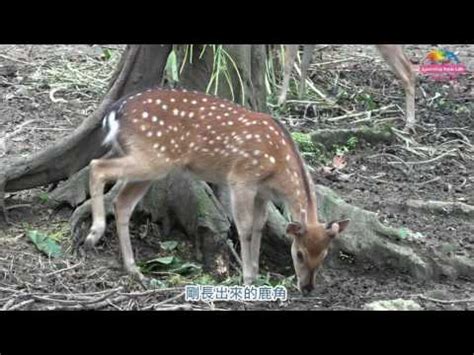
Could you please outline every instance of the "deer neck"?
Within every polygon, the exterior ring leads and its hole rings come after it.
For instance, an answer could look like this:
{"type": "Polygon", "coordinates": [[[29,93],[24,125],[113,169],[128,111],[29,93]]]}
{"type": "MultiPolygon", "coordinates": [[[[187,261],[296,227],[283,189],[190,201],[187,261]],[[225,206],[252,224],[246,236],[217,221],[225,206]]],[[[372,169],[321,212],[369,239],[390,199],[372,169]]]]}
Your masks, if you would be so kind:
{"type": "Polygon", "coordinates": [[[299,222],[305,225],[318,225],[318,220],[316,200],[313,187],[305,173],[305,176],[301,177],[301,184],[308,184],[309,193],[304,192],[299,195],[293,193],[290,198],[288,198],[290,212],[293,221],[299,222]]]}
{"type": "Polygon", "coordinates": [[[299,222],[305,225],[318,225],[317,207],[313,184],[305,165],[304,161],[300,154],[294,141],[289,133],[279,121],[276,121],[277,125],[279,126],[284,137],[286,150],[283,155],[285,163],[281,167],[276,182],[275,188],[282,194],[287,202],[291,215],[293,221],[299,222]]]}

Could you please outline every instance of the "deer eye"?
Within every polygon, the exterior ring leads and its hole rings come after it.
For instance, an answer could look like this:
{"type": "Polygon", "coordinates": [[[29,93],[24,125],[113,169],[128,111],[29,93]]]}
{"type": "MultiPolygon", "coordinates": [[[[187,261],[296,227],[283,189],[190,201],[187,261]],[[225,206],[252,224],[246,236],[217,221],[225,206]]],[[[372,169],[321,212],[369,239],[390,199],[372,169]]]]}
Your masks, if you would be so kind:
{"type": "Polygon", "coordinates": [[[299,262],[303,262],[304,260],[303,253],[300,251],[298,251],[297,254],[297,258],[299,262]]]}

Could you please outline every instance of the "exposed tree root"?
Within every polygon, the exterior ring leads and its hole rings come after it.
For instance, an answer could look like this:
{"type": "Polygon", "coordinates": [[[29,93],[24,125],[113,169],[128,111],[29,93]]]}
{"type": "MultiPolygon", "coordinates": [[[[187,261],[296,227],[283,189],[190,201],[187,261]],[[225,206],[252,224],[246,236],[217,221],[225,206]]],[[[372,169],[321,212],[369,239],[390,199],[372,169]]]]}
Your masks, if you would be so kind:
{"type": "Polygon", "coordinates": [[[461,202],[455,202],[433,201],[427,201],[410,199],[406,201],[406,206],[410,208],[424,210],[432,213],[449,214],[454,214],[467,217],[474,217],[474,206],[469,205],[461,202]]]}
{"type": "Polygon", "coordinates": [[[350,218],[351,222],[346,232],[339,238],[335,240],[333,251],[343,251],[354,256],[362,262],[369,262],[381,267],[390,267],[401,272],[405,272],[419,279],[428,280],[446,276],[451,278],[464,277],[472,279],[474,275],[474,261],[470,258],[437,251],[427,250],[416,243],[416,237],[413,233],[385,226],[379,221],[377,215],[346,203],[329,188],[318,185],[316,189],[321,218],[325,221],[342,218],[350,218]]]}
{"type": "Polygon", "coordinates": [[[367,127],[365,128],[343,129],[323,129],[317,130],[311,133],[311,138],[314,144],[323,145],[326,149],[330,149],[334,145],[345,145],[350,137],[355,137],[359,140],[375,144],[383,142],[388,143],[394,139],[391,129],[387,128],[383,129],[379,128],[371,128],[367,127]]]}

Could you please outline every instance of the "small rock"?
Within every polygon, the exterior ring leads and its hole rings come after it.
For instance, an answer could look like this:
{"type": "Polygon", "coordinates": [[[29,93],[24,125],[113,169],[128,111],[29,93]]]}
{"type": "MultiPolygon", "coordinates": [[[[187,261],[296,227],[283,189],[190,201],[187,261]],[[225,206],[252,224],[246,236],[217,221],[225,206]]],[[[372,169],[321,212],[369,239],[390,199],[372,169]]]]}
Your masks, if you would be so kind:
{"type": "Polygon", "coordinates": [[[350,181],[351,177],[354,174],[341,174],[343,173],[339,174],[338,179],[341,181],[345,181],[343,182],[350,181]]]}
{"type": "Polygon", "coordinates": [[[449,292],[445,291],[447,290],[436,289],[435,290],[429,291],[425,294],[426,296],[430,298],[444,300],[448,300],[452,298],[452,297],[449,292]]]}
{"type": "Polygon", "coordinates": [[[22,86],[18,88],[15,93],[18,95],[25,96],[30,96],[30,93],[27,87],[23,86],[22,86]]]}
{"type": "Polygon", "coordinates": [[[103,54],[104,50],[101,46],[97,45],[92,45],[94,46],[88,46],[84,48],[83,48],[82,52],[86,54],[87,55],[97,58],[100,58],[103,54]]]}
{"type": "Polygon", "coordinates": [[[362,309],[371,310],[422,310],[423,308],[417,303],[411,300],[397,299],[392,300],[387,300],[375,301],[364,305],[362,309]]]}
{"type": "Polygon", "coordinates": [[[10,65],[1,65],[0,68],[0,76],[9,77],[16,75],[17,70],[16,66],[10,65]]]}

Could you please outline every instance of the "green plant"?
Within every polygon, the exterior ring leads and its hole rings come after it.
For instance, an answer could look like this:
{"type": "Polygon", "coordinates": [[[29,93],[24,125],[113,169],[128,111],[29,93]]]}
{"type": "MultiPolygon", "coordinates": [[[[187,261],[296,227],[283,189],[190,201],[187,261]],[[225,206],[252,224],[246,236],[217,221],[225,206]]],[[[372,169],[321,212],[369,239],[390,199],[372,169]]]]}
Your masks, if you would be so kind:
{"type": "Polygon", "coordinates": [[[173,240],[169,241],[165,241],[160,243],[160,245],[162,249],[167,251],[171,251],[177,248],[179,243],[176,241],[173,240]]]}
{"type": "Polygon", "coordinates": [[[313,142],[310,134],[303,133],[299,132],[294,132],[290,134],[297,145],[302,155],[308,163],[314,163],[324,161],[326,158],[322,152],[313,142]]]}
{"type": "Polygon", "coordinates": [[[180,258],[176,256],[161,256],[142,263],[140,265],[141,270],[146,273],[153,272],[153,271],[164,272],[186,276],[197,274],[201,272],[201,266],[194,263],[186,262],[180,258]]]}
{"type": "Polygon", "coordinates": [[[354,136],[352,136],[347,140],[346,144],[342,145],[338,145],[336,144],[332,146],[332,151],[333,151],[335,155],[344,155],[352,151],[354,151],[358,144],[358,138],[354,136]]]}
{"type": "Polygon", "coordinates": [[[315,146],[311,139],[311,137],[309,134],[298,132],[292,132],[291,135],[293,139],[298,146],[299,150],[303,152],[318,152],[318,150],[315,146]]]}
{"type": "Polygon", "coordinates": [[[371,94],[365,93],[364,94],[363,92],[356,96],[356,101],[361,103],[364,104],[368,111],[369,110],[374,110],[377,106],[371,94]]]}
{"type": "Polygon", "coordinates": [[[177,82],[179,81],[179,77],[178,64],[176,52],[173,49],[168,57],[167,62],[165,67],[165,71],[168,77],[171,81],[177,82]]]}
{"type": "Polygon", "coordinates": [[[195,277],[192,281],[194,284],[205,285],[213,285],[217,284],[216,280],[209,274],[204,273],[195,277]]]}
{"type": "Polygon", "coordinates": [[[45,192],[40,192],[38,196],[39,200],[40,198],[41,203],[46,204],[50,199],[49,195],[45,192]]]}
{"type": "Polygon", "coordinates": [[[265,70],[265,84],[267,95],[267,97],[272,97],[273,93],[274,92],[275,92],[274,88],[276,88],[276,79],[274,63],[274,57],[270,55],[271,56],[267,56],[265,70]]]}
{"type": "MultiPolygon", "coordinates": [[[[212,51],[213,61],[210,80],[209,81],[206,88],[206,93],[218,94],[219,84],[222,78],[224,78],[228,85],[231,95],[232,100],[235,100],[234,87],[231,76],[232,71],[234,71],[239,82],[242,104],[245,104],[245,88],[239,67],[235,61],[225,48],[223,45],[203,45],[199,57],[200,60],[208,50],[212,51]]],[[[178,72],[178,63],[176,51],[177,50],[173,49],[167,61],[167,72],[169,77],[174,81],[179,81],[179,74],[181,74],[187,62],[192,64],[194,48],[195,45],[186,45],[184,49],[184,55],[178,72]]]]}
{"type": "Polygon", "coordinates": [[[30,230],[26,232],[28,237],[31,240],[38,250],[50,257],[58,257],[62,255],[61,248],[59,244],[49,235],[35,230],[30,230]]]}
{"type": "Polygon", "coordinates": [[[240,285],[241,283],[241,276],[239,275],[234,275],[229,277],[221,283],[221,284],[225,286],[229,286],[240,285]]]}
{"type": "Polygon", "coordinates": [[[346,145],[347,146],[349,150],[355,150],[356,147],[358,143],[358,138],[355,136],[353,136],[349,138],[346,145]]]}
{"type": "Polygon", "coordinates": [[[104,48],[102,51],[102,53],[101,58],[105,60],[105,61],[109,61],[112,57],[113,56],[113,52],[108,48],[104,48]]]}

